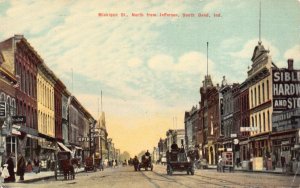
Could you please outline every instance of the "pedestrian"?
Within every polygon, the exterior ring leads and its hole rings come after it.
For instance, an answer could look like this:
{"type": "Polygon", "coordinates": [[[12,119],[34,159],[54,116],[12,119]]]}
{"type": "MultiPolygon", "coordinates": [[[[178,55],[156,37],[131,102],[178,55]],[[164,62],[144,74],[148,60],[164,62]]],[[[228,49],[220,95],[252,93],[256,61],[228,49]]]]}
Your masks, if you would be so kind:
{"type": "Polygon", "coordinates": [[[285,172],[286,162],[285,157],[282,153],[281,156],[281,163],[282,171],[285,172]]]}
{"type": "Polygon", "coordinates": [[[217,171],[222,172],[224,172],[223,164],[223,160],[221,156],[222,155],[219,155],[218,160],[217,171]]]}
{"type": "Polygon", "coordinates": [[[40,162],[38,158],[39,157],[35,157],[34,161],[32,162],[34,163],[33,172],[37,173],[36,174],[40,172],[40,162]]]}
{"type": "Polygon", "coordinates": [[[276,166],[276,157],[274,153],[274,151],[271,155],[272,167],[273,170],[275,170],[276,166]]]}
{"type": "Polygon", "coordinates": [[[31,160],[28,160],[27,167],[26,168],[26,172],[30,172],[28,173],[32,172],[33,168],[31,160]]]}
{"type": "Polygon", "coordinates": [[[10,154],[6,162],[7,164],[7,168],[9,175],[9,177],[5,178],[4,181],[6,183],[11,182],[15,182],[15,178],[14,167],[14,161],[13,159],[15,156],[13,152],[11,153],[10,154]]]}
{"type": "Polygon", "coordinates": [[[20,181],[23,181],[24,180],[24,176],[26,168],[26,163],[25,159],[22,154],[23,153],[19,153],[19,159],[17,163],[17,175],[20,176],[20,181]]]}

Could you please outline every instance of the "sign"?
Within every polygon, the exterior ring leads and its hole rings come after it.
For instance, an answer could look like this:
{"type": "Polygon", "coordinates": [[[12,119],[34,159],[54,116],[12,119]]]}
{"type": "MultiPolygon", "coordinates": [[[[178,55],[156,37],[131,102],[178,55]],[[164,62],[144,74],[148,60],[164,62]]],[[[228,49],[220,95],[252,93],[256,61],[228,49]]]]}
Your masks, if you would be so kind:
{"type": "Polygon", "coordinates": [[[240,132],[251,132],[258,131],[258,128],[256,127],[240,127],[240,132]]]}
{"type": "Polygon", "coordinates": [[[22,127],[19,125],[13,125],[12,128],[19,129],[22,127]]]}
{"type": "Polygon", "coordinates": [[[5,118],[6,116],[6,103],[4,102],[0,102],[0,118],[5,118]]]}
{"type": "Polygon", "coordinates": [[[15,123],[26,123],[26,116],[12,116],[12,122],[15,123]]]}
{"type": "Polygon", "coordinates": [[[290,144],[289,140],[285,141],[281,141],[281,145],[286,145],[290,144]]]}
{"type": "Polygon", "coordinates": [[[300,108],[295,109],[287,110],[283,112],[276,112],[272,113],[272,131],[276,132],[281,131],[295,129],[300,128],[300,124],[299,123],[295,123],[298,116],[300,116],[300,108]]]}
{"type": "Polygon", "coordinates": [[[300,70],[275,69],[274,68],[272,72],[273,76],[273,110],[275,111],[279,111],[297,108],[300,108],[300,70]]]}
{"type": "Polygon", "coordinates": [[[234,139],[233,142],[236,146],[239,142],[239,140],[238,139],[234,139]]]}
{"type": "Polygon", "coordinates": [[[89,142],[91,140],[92,143],[94,140],[94,138],[89,139],[91,138],[89,137],[78,137],[78,142],[89,142]]]}
{"type": "Polygon", "coordinates": [[[237,137],[237,136],[236,132],[235,134],[231,134],[230,137],[233,138],[237,137]]]}
{"type": "Polygon", "coordinates": [[[224,166],[228,166],[233,167],[234,164],[233,159],[233,153],[230,151],[228,150],[232,148],[227,148],[227,152],[223,152],[222,155],[222,159],[224,166]]]}
{"type": "Polygon", "coordinates": [[[232,152],[232,148],[226,148],[227,153],[228,152],[232,152]]]}
{"type": "Polygon", "coordinates": [[[12,129],[12,134],[15,135],[21,135],[21,132],[15,129],[12,129]]]}

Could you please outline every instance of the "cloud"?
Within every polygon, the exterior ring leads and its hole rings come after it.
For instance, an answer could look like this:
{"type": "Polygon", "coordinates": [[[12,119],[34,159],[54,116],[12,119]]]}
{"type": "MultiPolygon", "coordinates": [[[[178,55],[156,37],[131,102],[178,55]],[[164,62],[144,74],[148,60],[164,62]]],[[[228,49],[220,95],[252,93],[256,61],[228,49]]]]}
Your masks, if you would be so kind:
{"type": "MultiPolygon", "coordinates": [[[[187,52],[179,57],[178,58],[175,63],[174,58],[168,55],[162,54],[156,55],[150,58],[148,62],[148,67],[156,71],[170,71],[182,73],[187,74],[206,74],[207,66],[207,56],[202,53],[194,51],[190,51],[192,52],[187,52]]],[[[209,71],[213,72],[214,68],[214,63],[212,60],[208,59],[209,71]]]]}
{"type": "Polygon", "coordinates": [[[148,61],[148,65],[151,69],[159,71],[171,71],[173,69],[174,63],[173,57],[169,56],[170,55],[159,54],[154,56],[148,61]]]}
{"type": "Polygon", "coordinates": [[[221,7],[223,3],[221,0],[213,0],[209,1],[203,8],[204,13],[205,12],[209,12],[221,7]]]}
{"type": "Polygon", "coordinates": [[[138,58],[132,58],[128,60],[128,66],[131,67],[140,67],[138,66],[142,65],[142,60],[138,58]]]}
{"type": "Polygon", "coordinates": [[[294,59],[294,62],[299,62],[294,64],[296,65],[297,64],[300,64],[299,61],[300,63],[300,45],[298,44],[289,49],[284,53],[284,57],[286,60],[291,58],[294,59]]]}
{"type": "MultiPolygon", "coordinates": [[[[203,53],[192,51],[194,52],[189,52],[184,54],[180,57],[179,58],[178,64],[176,64],[175,69],[177,71],[188,73],[193,73],[205,75],[206,74],[207,66],[207,57],[203,53]]],[[[214,63],[212,60],[208,59],[209,72],[214,72],[214,63]]]]}
{"type": "MultiPolygon", "coordinates": [[[[244,45],[242,49],[240,51],[228,53],[234,58],[249,59],[252,57],[255,46],[259,45],[258,44],[258,40],[256,39],[251,39],[253,40],[248,40],[244,45]]],[[[273,59],[279,56],[279,51],[277,47],[272,44],[272,43],[265,39],[262,39],[262,44],[265,48],[267,51],[269,48],[270,52],[270,56],[271,55],[273,59]]]]}

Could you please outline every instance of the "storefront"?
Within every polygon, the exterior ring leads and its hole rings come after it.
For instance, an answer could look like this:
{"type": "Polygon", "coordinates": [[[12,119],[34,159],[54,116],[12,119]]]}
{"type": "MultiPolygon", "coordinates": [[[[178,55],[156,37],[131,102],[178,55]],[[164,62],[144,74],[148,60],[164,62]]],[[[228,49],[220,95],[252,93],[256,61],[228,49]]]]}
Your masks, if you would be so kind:
{"type": "Polygon", "coordinates": [[[46,171],[49,170],[54,170],[55,159],[55,155],[58,150],[58,149],[56,146],[56,142],[55,138],[39,133],[38,144],[38,155],[41,165],[41,169],[46,171]]]}
{"type": "Polygon", "coordinates": [[[295,130],[292,131],[289,131],[273,133],[271,138],[272,142],[272,150],[275,156],[276,160],[276,165],[277,167],[281,167],[280,161],[281,157],[284,157],[287,164],[292,158],[292,150],[294,147],[296,143],[296,139],[297,131],[295,130]]]}
{"type": "Polygon", "coordinates": [[[249,145],[249,141],[248,139],[246,140],[242,140],[239,142],[240,154],[240,160],[243,161],[249,161],[250,159],[249,145]]]}

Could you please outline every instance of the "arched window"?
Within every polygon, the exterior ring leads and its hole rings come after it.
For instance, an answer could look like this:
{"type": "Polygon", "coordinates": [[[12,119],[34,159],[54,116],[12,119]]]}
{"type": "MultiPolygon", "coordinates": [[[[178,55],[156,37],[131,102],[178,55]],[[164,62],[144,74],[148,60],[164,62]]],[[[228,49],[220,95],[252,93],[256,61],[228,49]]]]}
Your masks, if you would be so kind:
{"type": "Polygon", "coordinates": [[[7,96],[6,106],[7,112],[11,115],[12,115],[11,106],[11,98],[8,94],[7,96]]]}
{"type": "Polygon", "coordinates": [[[0,101],[3,102],[4,102],[6,97],[5,98],[5,94],[2,92],[0,95],[0,101]]]}
{"type": "Polygon", "coordinates": [[[12,115],[16,115],[16,103],[15,99],[12,99],[11,103],[12,115]]]}

